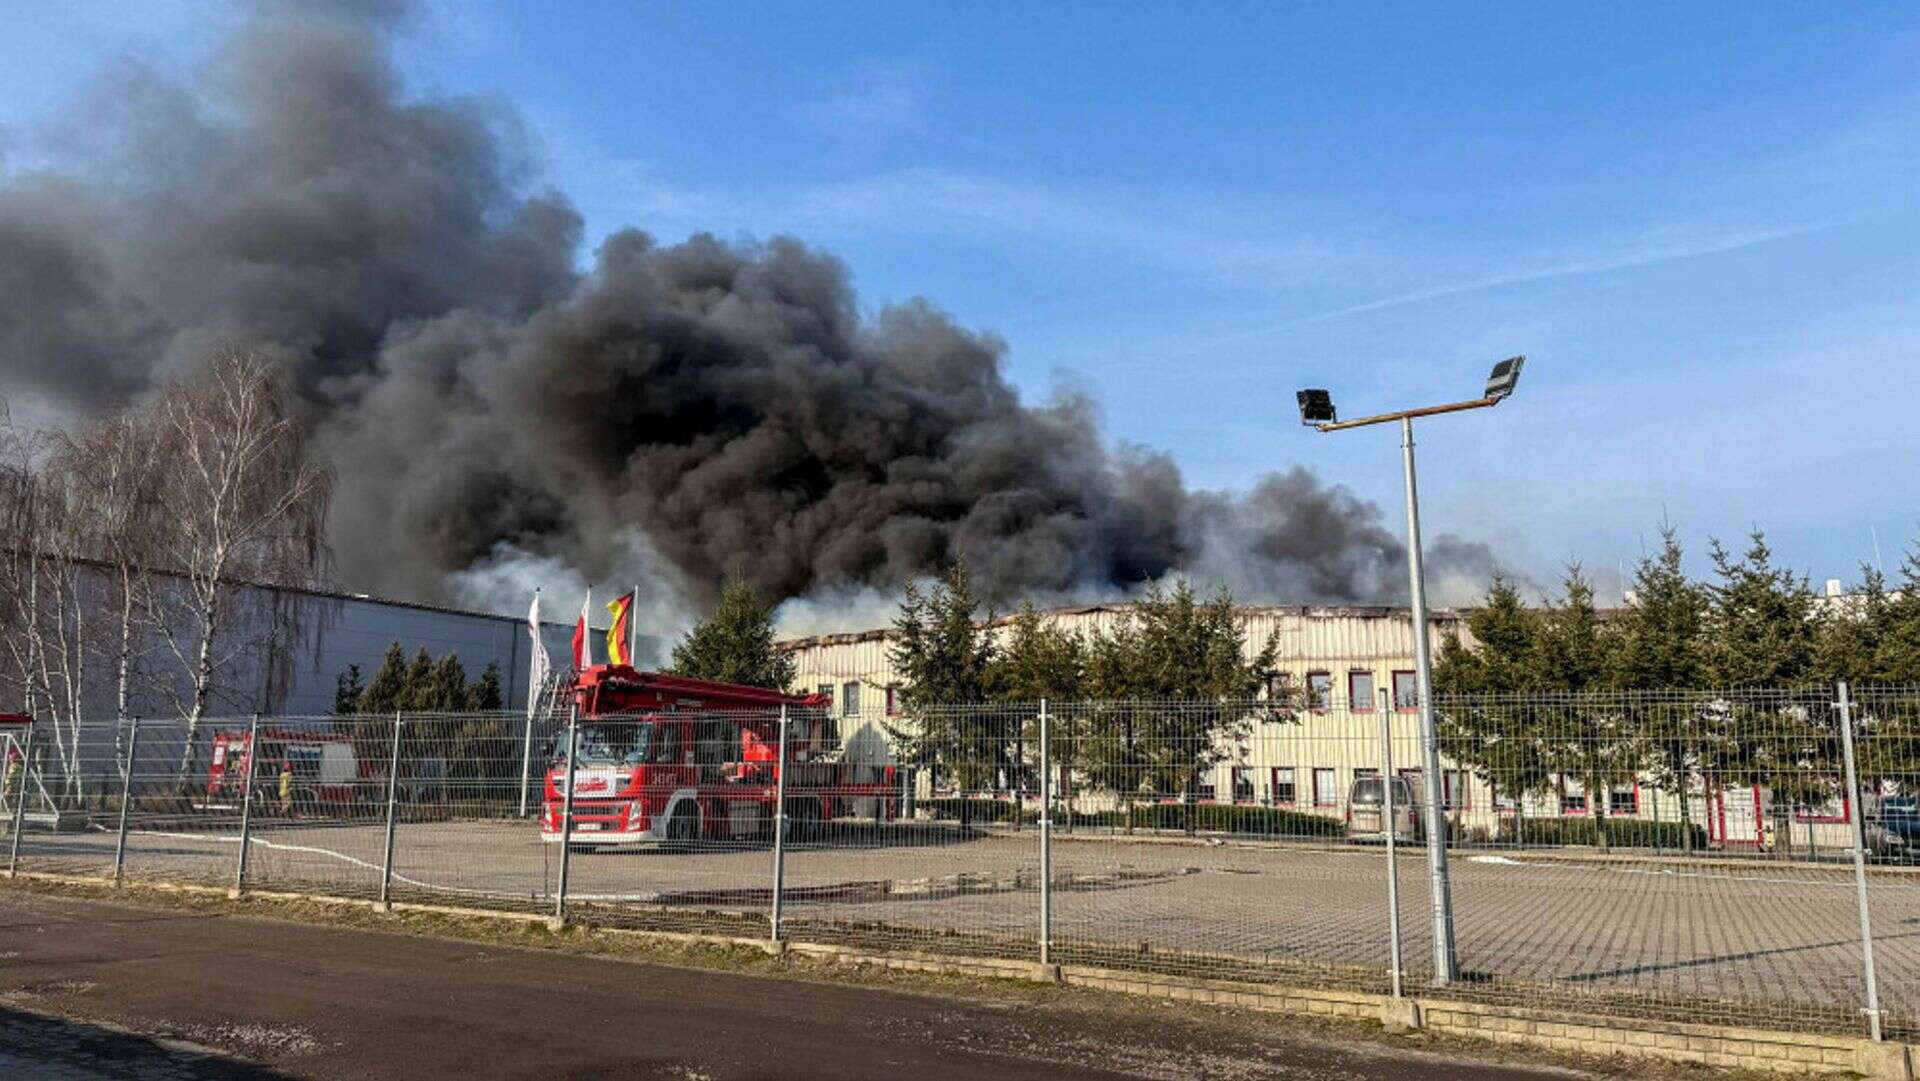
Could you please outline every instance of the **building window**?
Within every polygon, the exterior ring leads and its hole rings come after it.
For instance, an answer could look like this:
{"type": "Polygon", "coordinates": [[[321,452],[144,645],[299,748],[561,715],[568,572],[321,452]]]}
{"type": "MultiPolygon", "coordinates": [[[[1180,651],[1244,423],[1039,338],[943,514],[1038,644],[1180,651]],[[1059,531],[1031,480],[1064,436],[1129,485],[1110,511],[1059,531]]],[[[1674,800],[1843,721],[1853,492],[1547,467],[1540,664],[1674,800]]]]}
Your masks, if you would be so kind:
{"type": "Polygon", "coordinates": [[[897,687],[890,685],[885,688],[885,704],[886,714],[890,717],[896,717],[900,715],[899,697],[897,687]]]}
{"type": "Polygon", "coordinates": [[[841,711],[843,716],[856,716],[860,710],[860,695],[861,685],[857,682],[847,682],[842,685],[841,711]]]}
{"type": "Polygon", "coordinates": [[[1348,691],[1350,707],[1354,712],[1371,712],[1375,707],[1375,695],[1374,678],[1371,672],[1356,670],[1348,673],[1348,691]]]}
{"type": "Polygon", "coordinates": [[[1216,798],[1216,789],[1212,771],[1208,770],[1196,775],[1194,779],[1194,797],[1197,802],[1214,802],[1216,798]]]}
{"type": "Polygon", "coordinates": [[[1296,802],[1297,796],[1294,770],[1290,767],[1276,767],[1271,770],[1270,800],[1277,806],[1291,806],[1296,802]]]}
{"type": "Polygon", "coordinates": [[[1255,788],[1250,768],[1236,765],[1231,771],[1232,796],[1234,803],[1252,803],[1256,800],[1255,788]]]}
{"type": "Polygon", "coordinates": [[[1418,711],[1419,706],[1417,674],[1412,671],[1394,671],[1392,675],[1392,690],[1396,709],[1408,712],[1418,711]]]}
{"type": "Polygon", "coordinates": [[[1583,789],[1577,782],[1563,781],[1559,799],[1561,815],[1580,815],[1589,813],[1589,806],[1586,794],[1583,789]]]}
{"type": "Polygon", "coordinates": [[[1315,806],[1324,807],[1338,805],[1339,798],[1336,786],[1336,777],[1335,770],[1331,768],[1316,768],[1312,771],[1313,797],[1315,806]]]}
{"type": "Polygon", "coordinates": [[[1467,773],[1459,770],[1445,770],[1443,776],[1445,785],[1443,795],[1445,810],[1470,810],[1470,783],[1467,773]]]}
{"type": "Polygon", "coordinates": [[[1270,672],[1265,676],[1264,685],[1265,695],[1268,701],[1280,703],[1287,703],[1291,696],[1292,677],[1289,673],[1279,672],[1270,672]]]}
{"type": "Polygon", "coordinates": [[[1316,711],[1326,711],[1330,705],[1332,690],[1332,675],[1326,672],[1310,672],[1306,676],[1309,706],[1316,711]]]}
{"type": "Polygon", "coordinates": [[[828,705],[830,706],[834,698],[835,689],[833,683],[819,683],[816,688],[816,693],[825,698],[828,705]]]}
{"type": "Polygon", "coordinates": [[[1608,796],[1608,813],[1612,815],[1638,815],[1639,809],[1638,787],[1634,785],[1612,787],[1608,796]]]}
{"type": "Polygon", "coordinates": [[[1805,823],[1846,823],[1850,821],[1850,799],[1844,796],[1830,799],[1816,806],[1799,805],[1794,808],[1793,813],[1795,821],[1805,823]]]}

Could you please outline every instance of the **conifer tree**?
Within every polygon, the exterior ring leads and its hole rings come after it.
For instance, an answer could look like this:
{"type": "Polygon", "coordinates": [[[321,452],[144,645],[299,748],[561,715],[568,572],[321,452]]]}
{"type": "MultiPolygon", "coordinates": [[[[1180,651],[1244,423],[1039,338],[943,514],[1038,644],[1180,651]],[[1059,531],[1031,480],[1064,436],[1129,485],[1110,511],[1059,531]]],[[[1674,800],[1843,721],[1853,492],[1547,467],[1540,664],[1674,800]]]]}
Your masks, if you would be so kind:
{"type": "Polygon", "coordinates": [[[1542,718],[1516,695],[1537,688],[1540,654],[1535,642],[1542,633],[1539,615],[1526,606],[1512,580],[1496,573],[1483,603],[1469,612],[1466,623],[1476,647],[1468,650],[1457,631],[1446,634],[1434,672],[1434,722],[1451,758],[1472,770],[1498,796],[1505,794],[1523,811],[1526,795],[1553,790],[1552,766],[1543,743],[1542,718]]]}
{"type": "Polygon", "coordinates": [[[332,712],[335,716],[347,716],[356,713],[365,690],[361,674],[360,666],[356,663],[351,663],[339,674],[336,684],[336,692],[332,712]]]}
{"type": "Polygon", "coordinates": [[[1007,761],[1019,728],[978,710],[956,710],[949,707],[978,704],[987,698],[987,675],[996,655],[992,638],[977,622],[980,606],[973,593],[967,565],[956,560],[925,594],[909,582],[895,626],[889,654],[899,678],[906,723],[889,726],[889,733],[908,761],[939,764],[964,789],[978,789],[997,777],[1007,761]]]}
{"type": "Polygon", "coordinates": [[[436,689],[434,661],[423,645],[417,651],[406,669],[404,688],[402,692],[400,708],[407,712],[423,712],[435,709],[436,689]]]}
{"type": "Polygon", "coordinates": [[[489,661],[476,681],[466,689],[464,709],[471,712],[499,712],[503,707],[503,700],[500,668],[497,661],[489,661]]]}
{"type": "Polygon", "coordinates": [[[1638,775],[1641,743],[1636,739],[1628,717],[1614,698],[1594,696],[1613,670],[1614,635],[1607,632],[1598,618],[1592,587],[1577,563],[1567,566],[1560,599],[1540,614],[1529,654],[1528,681],[1541,692],[1540,703],[1530,711],[1535,734],[1559,783],[1578,780],[1596,824],[1596,844],[1604,849],[1608,842],[1606,817],[1611,788],[1638,775]]]}
{"type": "Polygon", "coordinates": [[[734,576],[725,583],[719,604],[712,617],[695,627],[672,653],[671,672],[692,678],[726,682],[784,691],[791,686],[795,669],[792,658],[774,648],[773,609],[743,577],[734,576]]]}
{"type": "Polygon", "coordinates": [[[384,656],[382,664],[359,698],[357,713],[389,715],[405,707],[409,683],[409,673],[406,656],[399,642],[395,641],[390,644],[384,656]]]}
{"type": "MultiPolygon", "coordinates": [[[[1660,550],[1636,563],[1631,602],[1615,617],[1617,648],[1612,652],[1613,683],[1632,692],[1669,692],[1699,688],[1703,679],[1703,637],[1708,601],[1705,591],[1683,573],[1684,552],[1672,525],[1662,525],[1660,550]]],[[[1630,727],[1647,749],[1647,779],[1655,792],[1672,795],[1682,827],[1682,845],[1693,847],[1691,792],[1700,767],[1702,706],[1690,696],[1628,695],[1630,727]]]]}
{"type": "Polygon", "coordinates": [[[987,691],[995,701],[1032,702],[1044,699],[1063,703],[1084,697],[1086,673],[1086,639],[1047,619],[1027,600],[1015,616],[986,674],[987,691]]]}
{"type": "Polygon", "coordinates": [[[1808,686],[1815,675],[1815,597],[1805,578],[1774,564],[1763,534],[1755,530],[1744,553],[1736,558],[1716,541],[1709,548],[1717,579],[1710,585],[1703,654],[1705,677],[1715,687],[1783,689],[1782,697],[1766,703],[1734,701],[1709,713],[1704,720],[1707,772],[1726,783],[1759,785],[1770,790],[1775,836],[1783,854],[1791,850],[1791,808],[1823,804],[1832,793],[1826,779],[1834,775],[1839,753],[1837,732],[1815,720],[1826,716],[1827,689],[1808,686]]]}
{"type": "Polygon", "coordinates": [[[1138,795],[1194,794],[1200,773],[1243,754],[1255,713],[1249,706],[1272,670],[1278,646],[1271,638],[1249,656],[1244,627],[1236,615],[1230,593],[1223,588],[1202,603],[1188,582],[1181,579],[1170,588],[1150,587],[1128,615],[1108,631],[1093,633],[1088,644],[1087,681],[1090,696],[1102,702],[1086,720],[1087,732],[1076,751],[1091,785],[1119,793],[1129,806],[1138,795]]]}
{"type": "Polygon", "coordinates": [[[464,667],[457,654],[450,652],[433,665],[425,694],[418,699],[420,709],[444,712],[458,711],[466,708],[468,688],[464,667]]]}

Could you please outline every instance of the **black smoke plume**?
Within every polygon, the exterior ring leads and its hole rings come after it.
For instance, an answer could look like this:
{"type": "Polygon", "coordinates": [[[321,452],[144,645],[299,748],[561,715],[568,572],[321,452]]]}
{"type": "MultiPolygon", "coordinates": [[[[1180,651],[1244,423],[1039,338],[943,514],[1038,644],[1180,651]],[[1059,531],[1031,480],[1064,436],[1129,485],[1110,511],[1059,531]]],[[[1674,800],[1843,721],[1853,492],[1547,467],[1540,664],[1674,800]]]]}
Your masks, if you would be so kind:
{"type": "MultiPolygon", "coordinates": [[[[339,477],[331,535],[348,588],[440,599],[481,575],[524,565],[614,584],[640,577],[699,602],[736,568],[778,598],[894,586],[964,556],[995,599],[1115,596],[1173,572],[1227,585],[1249,602],[1375,601],[1404,597],[1403,549],[1373,506],[1299,468],[1263,478],[1244,497],[1189,489],[1168,455],[1111,448],[1084,400],[1026,405],[1002,375],[1003,344],[918,300],[863,317],[842,264],[794,239],[728,244],[703,234],[666,246],[632,229],[613,235],[581,270],[581,219],[562,194],[527,190],[533,159],[513,111],[470,98],[408,98],[389,54],[400,17],[376,4],[257,8],[201,76],[185,86],[129,62],[110,74],[58,132],[54,167],[0,172],[0,393],[51,415],[81,415],[136,398],[222,344],[268,349],[285,358],[307,416],[339,477]]],[[[1492,562],[1485,548],[1452,542],[1440,572],[1482,581],[1492,562]]]]}

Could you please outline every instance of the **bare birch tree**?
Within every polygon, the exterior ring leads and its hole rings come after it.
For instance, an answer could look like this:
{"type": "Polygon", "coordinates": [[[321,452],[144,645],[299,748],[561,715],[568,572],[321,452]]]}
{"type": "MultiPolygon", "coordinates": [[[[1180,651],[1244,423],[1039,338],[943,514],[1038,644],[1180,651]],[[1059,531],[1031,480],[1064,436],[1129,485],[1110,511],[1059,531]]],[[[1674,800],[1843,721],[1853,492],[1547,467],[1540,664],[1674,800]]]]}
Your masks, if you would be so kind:
{"type": "Polygon", "coordinates": [[[228,634],[231,624],[248,622],[235,609],[243,582],[312,588],[324,584],[330,572],[330,553],[323,535],[332,479],[308,457],[303,431],[286,412],[272,365],[258,354],[225,352],[214,357],[202,377],[168,387],[155,405],[154,417],[164,465],[159,497],[170,526],[159,535],[158,563],[180,577],[166,588],[153,589],[152,626],[185,678],[158,682],[184,721],[185,737],[180,765],[182,779],[190,775],[196,755],[198,727],[206,715],[222,666],[249,649],[243,635],[228,634]]]}
{"type": "Polygon", "coordinates": [[[0,402],[0,544],[5,545],[0,557],[0,639],[6,651],[6,678],[23,713],[36,716],[40,636],[38,597],[40,577],[37,559],[42,498],[41,469],[46,456],[43,436],[15,425],[4,404],[0,402]]]}
{"type": "Polygon", "coordinates": [[[149,635],[144,620],[156,560],[163,547],[163,534],[172,526],[160,503],[162,471],[154,417],[146,411],[124,410],[105,415],[87,424],[55,458],[83,484],[86,554],[102,566],[109,606],[99,619],[104,657],[112,673],[116,721],[125,726],[131,715],[135,668],[143,656],[149,635]]]}

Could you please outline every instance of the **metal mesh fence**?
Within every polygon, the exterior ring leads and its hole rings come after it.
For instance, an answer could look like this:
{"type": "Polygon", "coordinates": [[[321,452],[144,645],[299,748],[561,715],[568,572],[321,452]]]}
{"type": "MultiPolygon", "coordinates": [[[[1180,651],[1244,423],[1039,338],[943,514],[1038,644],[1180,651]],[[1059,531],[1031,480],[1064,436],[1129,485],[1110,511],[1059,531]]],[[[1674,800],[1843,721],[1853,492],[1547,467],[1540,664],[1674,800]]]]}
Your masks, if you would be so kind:
{"type": "Polygon", "coordinates": [[[1110,969],[1373,991],[1408,991],[1629,1016],[1811,1031],[1920,1030],[1920,869],[1920,689],[1852,690],[1483,695],[1435,700],[1430,748],[1418,703],[1386,697],[1279,708],[1268,702],[1083,702],[926,707],[899,714],[822,709],[678,710],[604,717],[461,714],[141,722],[1,736],[8,865],[30,870],[542,911],[603,924],[1094,965],[1110,969]]]}

